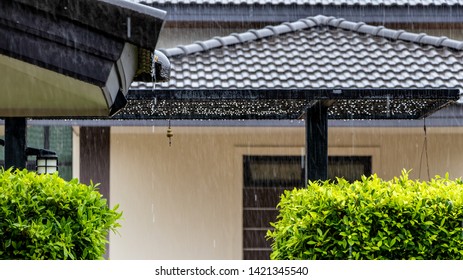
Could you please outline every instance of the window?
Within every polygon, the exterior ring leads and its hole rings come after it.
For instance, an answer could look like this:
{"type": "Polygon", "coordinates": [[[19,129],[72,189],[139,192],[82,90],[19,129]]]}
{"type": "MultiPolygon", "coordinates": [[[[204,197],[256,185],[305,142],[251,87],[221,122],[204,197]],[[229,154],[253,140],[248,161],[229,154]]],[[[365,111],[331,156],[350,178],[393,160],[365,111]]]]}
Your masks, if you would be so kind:
{"type": "Polygon", "coordinates": [[[337,177],[341,177],[351,182],[355,181],[360,179],[362,175],[369,176],[372,174],[372,160],[371,156],[328,156],[328,179],[334,179],[337,177]]]}
{"type": "MultiPolygon", "coordinates": [[[[42,149],[47,149],[56,152],[58,156],[58,162],[59,166],[58,168],[60,177],[61,177],[67,180],[72,180],[72,127],[64,126],[31,126],[27,128],[27,146],[30,147],[42,149]]],[[[36,169],[35,162],[36,158],[31,156],[32,157],[28,157],[27,169],[32,170],[36,169]]],[[[0,165],[4,167],[4,147],[1,147],[0,154],[0,165]]]]}
{"type": "Polygon", "coordinates": [[[244,166],[244,187],[291,187],[302,186],[304,183],[304,165],[305,167],[304,157],[300,156],[243,156],[244,166]]]}
{"type": "MultiPolygon", "coordinates": [[[[304,156],[291,156],[279,155],[275,156],[263,155],[243,155],[243,181],[244,185],[243,192],[243,259],[268,259],[271,252],[270,246],[270,242],[265,239],[266,232],[271,228],[269,223],[275,221],[278,214],[276,206],[278,204],[280,195],[287,189],[292,189],[296,187],[305,187],[305,160],[304,156]]],[[[334,179],[337,177],[343,177],[347,180],[352,181],[360,179],[361,175],[371,175],[372,171],[372,156],[328,156],[328,175],[329,179],[334,179]]]]}

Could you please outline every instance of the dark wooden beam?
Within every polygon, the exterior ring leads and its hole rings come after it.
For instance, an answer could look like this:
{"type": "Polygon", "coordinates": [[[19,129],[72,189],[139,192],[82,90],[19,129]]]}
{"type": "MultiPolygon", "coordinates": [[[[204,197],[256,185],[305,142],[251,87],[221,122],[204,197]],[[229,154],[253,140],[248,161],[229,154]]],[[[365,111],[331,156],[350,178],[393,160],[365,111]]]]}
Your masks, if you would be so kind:
{"type": "Polygon", "coordinates": [[[327,169],[328,167],[328,106],[321,102],[319,102],[307,109],[306,118],[306,181],[311,180],[326,180],[328,175],[327,169]]]}
{"type": "Polygon", "coordinates": [[[16,117],[10,118],[5,118],[5,168],[7,169],[11,167],[19,169],[23,169],[26,168],[27,158],[26,151],[27,145],[26,140],[27,130],[27,123],[26,118],[16,117]]]}

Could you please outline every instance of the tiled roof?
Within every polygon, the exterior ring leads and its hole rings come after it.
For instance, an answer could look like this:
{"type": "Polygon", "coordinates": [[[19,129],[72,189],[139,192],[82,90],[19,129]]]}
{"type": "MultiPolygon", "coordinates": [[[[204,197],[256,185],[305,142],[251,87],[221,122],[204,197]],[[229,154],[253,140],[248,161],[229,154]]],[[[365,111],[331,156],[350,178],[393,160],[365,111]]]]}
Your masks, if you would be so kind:
{"type": "Polygon", "coordinates": [[[236,5],[245,4],[252,5],[250,4],[261,5],[267,4],[276,5],[326,5],[343,6],[341,5],[350,6],[450,6],[463,5],[463,0],[127,0],[127,1],[143,3],[151,5],[168,4],[209,4],[236,5]]]}
{"type": "MultiPolygon", "coordinates": [[[[293,22],[214,39],[189,45],[163,50],[169,58],[172,66],[171,81],[159,87],[183,89],[190,88],[216,89],[221,88],[313,88],[440,88],[461,88],[463,84],[463,75],[456,75],[463,72],[463,42],[453,40],[443,37],[436,37],[394,30],[346,21],[330,17],[318,16],[293,22]]],[[[133,84],[137,87],[143,87],[143,84],[133,84]]]]}
{"type": "MultiPolygon", "coordinates": [[[[218,117],[229,114],[237,118],[247,115],[243,112],[267,112],[254,117],[266,118],[265,114],[282,116],[288,109],[293,117],[310,104],[310,100],[325,99],[340,99],[330,109],[330,117],[335,118],[354,116],[360,118],[370,118],[373,114],[380,118],[390,118],[391,114],[401,118],[422,116],[426,111],[435,110],[447,102],[434,102],[439,98],[429,92],[445,89],[463,89],[463,42],[450,39],[406,32],[347,21],[331,17],[317,16],[293,22],[223,37],[219,37],[185,46],[162,50],[169,58],[172,67],[170,83],[156,85],[153,95],[168,91],[177,93],[175,98],[187,100],[171,103],[171,107],[179,108],[178,116],[187,117],[191,114],[207,117],[211,115],[218,117]],[[265,104],[247,103],[246,98],[257,100],[266,99],[265,104]],[[202,96],[197,103],[187,109],[193,103],[186,99],[202,96]],[[208,113],[197,112],[194,106],[200,108],[207,107],[208,113]],[[415,90],[408,98],[406,93],[410,88],[415,90]],[[214,104],[207,104],[208,99],[215,99],[214,104]],[[234,102],[221,101],[225,97],[234,102]],[[397,99],[394,91],[400,92],[397,99]],[[237,115],[233,115],[236,111],[243,110],[237,115]]],[[[152,111],[152,116],[165,117],[167,113],[166,108],[152,111]]],[[[151,84],[133,84],[133,91],[151,88],[151,84]]],[[[159,105],[155,98],[153,105],[145,105],[152,109],[159,105]]],[[[438,93],[445,95],[445,90],[438,93]]]]}

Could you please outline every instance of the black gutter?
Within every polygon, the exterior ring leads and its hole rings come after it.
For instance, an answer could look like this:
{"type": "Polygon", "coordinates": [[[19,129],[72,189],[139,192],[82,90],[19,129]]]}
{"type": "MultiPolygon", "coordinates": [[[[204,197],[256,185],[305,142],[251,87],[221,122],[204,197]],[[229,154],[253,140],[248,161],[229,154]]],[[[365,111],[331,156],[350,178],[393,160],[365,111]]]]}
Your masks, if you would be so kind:
{"type": "Polygon", "coordinates": [[[156,98],[164,100],[180,100],[197,101],[220,100],[240,100],[247,99],[251,100],[262,99],[323,100],[350,99],[382,99],[386,98],[399,99],[433,99],[456,100],[460,99],[460,90],[455,88],[446,89],[436,88],[390,88],[378,89],[374,88],[346,89],[340,88],[338,89],[235,89],[190,89],[158,89],[154,90],[148,89],[131,89],[127,97],[128,100],[152,100],[156,98]]]}

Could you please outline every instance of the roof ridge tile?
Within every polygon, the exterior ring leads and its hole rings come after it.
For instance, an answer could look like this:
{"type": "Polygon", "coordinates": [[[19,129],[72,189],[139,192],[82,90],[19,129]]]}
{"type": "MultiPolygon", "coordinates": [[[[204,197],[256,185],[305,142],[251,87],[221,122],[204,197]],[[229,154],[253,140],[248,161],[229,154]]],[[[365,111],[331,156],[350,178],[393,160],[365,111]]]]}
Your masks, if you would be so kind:
{"type": "Polygon", "coordinates": [[[228,36],[236,38],[237,41],[241,43],[243,42],[241,38],[239,33],[233,33],[228,36]]]}
{"type": "Polygon", "coordinates": [[[374,26],[366,24],[363,25],[358,28],[357,32],[359,33],[368,34],[372,34],[372,35],[377,31],[378,27],[379,26],[374,26]]]}
{"type": "Polygon", "coordinates": [[[293,22],[292,24],[295,26],[300,24],[304,24],[306,26],[301,26],[301,28],[297,30],[309,28],[316,26],[320,24],[318,20],[315,18],[306,18],[293,22]]]}
{"type": "MultiPolygon", "coordinates": [[[[397,32],[398,31],[386,28],[384,28],[380,31],[379,36],[382,37],[389,39],[393,39],[393,41],[395,37],[397,32]]],[[[415,39],[413,40],[416,40],[416,36],[415,34],[415,39]]],[[[401,39],[400,36],[399,39],[401,39]]]]}
{"type": "Polygon", "coordinates": [[[402,30],[397,30],[394,35],[392,39],[397,40],[399,39],[401,35],[406,31],[402,30]]]}
{"type": "Polygon", "coordinates": [[[377,26],[376,29],[374,27],[371,34],[375,36],[380,36],[379,33],[384,29],[386,28],[383,26],[377,26]]]}
{"type": "Polygon", "coordinates": [[[416,42],[420,43],[421,45],[422,43],[423,37],[424,39],[427,35],[425,33],[421,33],[419,34],[418,34],[416,38],[416,42]]]}
{"type": "Polygon", "coordinates": [[[359,30],[363,27],[361,26],[367,25],[363,22],[358,22],[354,28],[355,31],[358,32],[359,32],[359,30]]]}
{"type": "Polygon", "coordinates": [[[214,39],[212,40],[215,40],[219,42],[220,43],[217,47],[226,45],[226,43],[224,39],[222,38],[224,37],[216,36],[212,38],[214,39]]]}
{"type": "Polygon", "coordinates": [[[195,44],[199,45],[202,49],[203,51],[209,49],[209,48],[206,43],[206,41],[196,41],[195,44]]]}
{"type": "Polygon", "coordinates": [[[347,24],[343,22],[346,22],[345,19],[341,18],[329,17],[328,19],[328,17],[324,20],[327,21],[323,24],[338,28],[344,28],[340,25],[347,24]]]}
{"type": "Polygon", "coordinates": [[[458,41],[450,39],[449,39],[442,41],[442,45],[447,47],[452,48],[459,50],[463,50],[463,41],[458,41]]]}
{"type": "Polygon", "coordinates": [[[431,36],[423,33],[419,34],[398,30],[389,29],[383,26],[374,26],[366,24],[362,22],[353,22],[340,18],[330,17],[322,15],[309,17],[293,22],[286,22],[279,25],[271,26],[267,26],[258,30],[252,29],[242,33],[233,33],[224,37],[215,37],[209,40],[201,42],[196,42],[192,44],[184,46],[180,46],[162,50],[168,56],[186,55],[195,52],[206,51],[214,48],[232,45],[269,37],[295,32],[301,30],[309,29],[316,26],[327,26],[360,33],[367,34],[393,40],[400,40],[414,43],[431,45],[437,47],[446,47],[458,50],[463,50],[463,42],[442,37],[431,36]]]}
{"type": "Polygon", "coordinates": [[[281,25],[287,26],[290,30],[292,32],[296,31],[296,28],[291,23],[287,22],[286,22],[281,25]]]}
{"type": "Polygon", "coordinates": [[[177,47],[184,53],[182,54],[188,54],[188,50],[185,46],[182,45],[180,46],[177,47]]]}
{"type": "Polygon", "coordinates": [[[210,49],[222,46],[221,42],[214,37],[215,38],[210,39],[206,41],[203,41],[203,42],[207,47],[207,49],[210,49]]]}
{"type": "Polygon", "coordinates": [[[252,34],[256,37],[256,39],[262,38],[259,36],[261,36],[260,32],[258,30],[254,29],[251,29],[247,31],[252,34]]]}
{"type": "Polygon", "coordinates": [[[266,26],[265,29],[270,30],[271,30],[273,34],[272,36],[274,35],[278,35],[280,34],[276,27],[277,26],[266,26]]]}
{"type": "Polygon", "coordinates": [[[449,40],[450,39],[445,36],[440,36],[442,37],[437,37],[439,38],[436,43],[438,45],[442,45],[442,44],[445,40],[449,40]]]}

